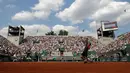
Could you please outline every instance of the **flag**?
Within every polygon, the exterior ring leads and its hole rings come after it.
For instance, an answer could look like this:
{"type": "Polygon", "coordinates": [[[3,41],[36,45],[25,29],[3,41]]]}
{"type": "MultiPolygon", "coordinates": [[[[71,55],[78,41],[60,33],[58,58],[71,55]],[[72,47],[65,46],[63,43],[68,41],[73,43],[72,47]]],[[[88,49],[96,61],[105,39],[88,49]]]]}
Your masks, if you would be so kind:
{"type": "Polygon", "coordinates": [[[84,30],[83,28],[82,32],[86,31],[84,30]]]}
{"type": "Polygon", "coordinates": [[[126,9],[123,11],[126,12],[126,9]]]}
{"type": "Polygon", "coordinates": [[[37,28],[37,32],[38,34],[38,30],[37,28]]]}

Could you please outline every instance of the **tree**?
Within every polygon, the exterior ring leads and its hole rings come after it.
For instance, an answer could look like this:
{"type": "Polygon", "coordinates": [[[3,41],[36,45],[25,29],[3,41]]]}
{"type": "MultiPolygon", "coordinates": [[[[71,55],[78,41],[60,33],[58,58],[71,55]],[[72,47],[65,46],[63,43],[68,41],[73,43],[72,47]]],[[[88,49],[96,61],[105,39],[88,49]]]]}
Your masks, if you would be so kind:
{"type": "Polygon", "coordinates": [[[64,30],[60,30],[58,35],[68,35],[68,31],[64,30]]]}
{"type": "Polygon", "coordinates": [[[44,35],[55,35],[57,34],[53,31],[49,31],[51,32],[48,32],[44,35]]]}

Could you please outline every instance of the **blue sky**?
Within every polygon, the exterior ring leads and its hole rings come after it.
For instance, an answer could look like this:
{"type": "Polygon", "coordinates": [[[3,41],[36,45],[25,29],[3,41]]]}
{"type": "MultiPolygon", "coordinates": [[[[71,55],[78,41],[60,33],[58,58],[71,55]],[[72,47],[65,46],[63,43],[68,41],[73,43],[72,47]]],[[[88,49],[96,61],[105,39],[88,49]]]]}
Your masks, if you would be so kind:
{"type": "Polygon", "coordinates": [[[26,35],[36,35],[35,31],[38,29],[39,31],[38,35],[44,35],[44,33],[49,32],[47,31],[53,30],[57,33],[60,29],[64,29],[70,32],[69,36],[70,35],[84,35],[88,36],[88,35],[97,37],[96,36],[96,30],[95,32],[96,26],[96,24],[99,28],[100,24],[101,19],[102,20],[117,21],[119,28],[120,29],[115,32],[117,36],[118,35],[130,31],[130,12],[129,7],[130,9],[130,3],[129,5],[130,0],[0,0],[0,35],[2,35],[6,37],[8,24],[9,25],[17,26],[22,25],[25,27],[26,31],[26,35]],[[127,12],[123,12],[124,9],[127,9],[127,12]],[[85,32],[82,32],[83,29],[85,29],[85,32]]]}

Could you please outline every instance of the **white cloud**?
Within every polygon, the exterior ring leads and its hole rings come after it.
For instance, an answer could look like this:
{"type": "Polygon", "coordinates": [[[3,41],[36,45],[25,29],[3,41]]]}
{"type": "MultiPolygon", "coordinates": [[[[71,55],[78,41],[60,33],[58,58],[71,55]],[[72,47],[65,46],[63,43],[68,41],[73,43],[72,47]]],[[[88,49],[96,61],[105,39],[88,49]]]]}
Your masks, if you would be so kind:
{"type": "Polygon", "coordinates": [[[78,29],[72,26],[66,26],[57,24],[57,26],[56,24],[53,28],[54,31],[64,30],[69,31],[74,31],[78,29]]]}
{"type": "Polygon", "coordinates": [[[101,26],[100,20],[101,21],[117,21],[119,27],[120,26],[124,26],[125,24],[129,24],[130,23],[129,19],[130,21],[130,13],[128,12],[124,12],[124,11],[126,8],[129,12],[130,6],[130,4],[127,2],[119,2],[113,1],[108,4],[108,5],[103,8],[101,8],[94,13],[91,18],[94,20],[93,22],[88,25],[92,28],[95,28],[97,24],[98,27],[101,26]]]}
{"type": "Polygon", "coordinates": [[[34,10],[39,10],[44,11],[42,10],[47,11],[54,10],[55,11],[59,10],[62,5],[64,5],[64,4],[63,0],[54,0],[56,1],[52,0],[39,0],[39,3],[35,5],[36,6],[31,9],[34,10]]]}
{"type": "MultiPolygon", "coordinates": [[[[42,24],[34,24],[32,25],[22,25],[25,29],[25,37],[28,36],[41,36],[46,35],[44,34],[51,31],[51,29],[49,26],[42,24]]],[[[60,29],[61,30],[62,29],[63,30],[67,30],[69,33],[69,35],[73,35],[74,37],[74,35],[85,36],[94,36],[94,38],[96,34],[94,33],[96,32],[92,32],[87,30],[86,29],[83,33],[80,29],[79,31],[79,27],[71,26],[67,26],[56,24],[58,25],[53,26],[52,29],[54,32],[58,33],[60,29]]],[[[5,27],[0,30],[0,35],[5,36],[3,37],[7,37],[8,27],[5,27]]]]}
{"type": "MultiPolygon", "coordinates": [[[[45,33],[50,31],[50,28],[47,26],[43,24],[34,24],[32,25],[22,25],[25,29],[25,36],[41,36],[45,35],[45,33]],[[38,31],[38,32],[37,33],[37,31],[38,31]]],[[[8,29],[8,27],[5,27],[0,30],[0,35],[5,36],[3,37],[7,37],[8,29]]]]}
{"type": "Polygon", "coordinates": [[[111,20],[116,20],[117,17],[124,13],[125,6],[127,6],[127,2],[116,2],[114,1],[108,4],[108,5],[103,8],[100,9],[95,12],[96,13],[92,15],[92,19],[93,18],[96,20],[101,20],[99,21],[104,20],[108,20],[113,21],[111,20]]]}
{"type": "Polygon", "coordinates": [[[43,24],[35,24],[31,25],[22,25],[25,29],[25,35],[28,36],[41,36],[45,35],[45,33],[50,31],[50,28],[47,26],[43,24]]]}
{"type": "Polygon", "coordinates": [[[130,21],[130,4],[127,3],[125,7],[126,11],[127,12],[124,12],[119,16],[115,19],[118,21],[119,25],[125,25],[130,23],[129,19],[130,21]]]}
{"type": "Polygon", "coordinates": [[[56,14],[56,16],[64,21],[70,21],[75,24],[78,23],[82,23],[84,19],[88,18],[89,17],[94,13],[95,13],[95,11],[99,9],[101,7],[103,7],[112,1],[113,0],[93,0],[95,1],[91,0],[75,0],[71,5],[69,8],[65,8],[64,10],[59,12],[59,13],[56,14]]]}
{"type": "Polygon", "coordinates": [[[100,22],[93,21],[89,24],[90,28],[96,29],[100,27],[101,27],[101,26],[100,22]]]}
{"type": "Polygon", "coordinates": [[[130,10],[130,5],[128,2],[124,2],[113,0],[93,0],[95,1],[91,0],[76,0],[69,6],[71,7],[66,8],[62,11],[61,11],[55,15],[63,21],[70,21],[74,24],[85,22],[83,21],[87,19],[94,20],[90,23],[89,24],[90,28],[94,28],[95,30],[96,26],[96,23],[98,28],[101,24],[100,23],[100,21],[104,20],[102,21],[106,20],[104,21],[108,20],[106,21],[117,21],[117,22],[119,26],[121,25],[128,24],[130,23],[129,19],[130,21],[130,12],[129,10],[129,12],[124,12],[125,9],[129,9],[130,10]]]}
{"type": "Polygon", "coordinates": [[[9,27],[5,27],[1,29],[0,30],[0,35],[1,35],[7,38],[8,28],[9,27]]]}
{"type": "Polygon", "coordinates": [[[78,27],[71,26],[67,26],[56,24],[58,25],[56,25],[52,28],[54,32],[55,31],[57,33],[61,30],[65,30],[69,32],[69,35],[78,35],[78,27]]]}
{"type": "Polygon", "coordinates": [[[15,14],[12,18],[14,20],[22,20],[22,22],[24,17],[24,20],[31,20],[35,18],[40,19],[47,19],[51,13],[51,11],[56,11],[60,10],[61,6],[64,5],[64,1],[62,0],[54,0],[56,1],[52,0],[39,0],[39,2],[37,5],[36,3],[34,7],[31,7],[31,11],[30,12],[28,11],[24,11],[25,15],[22,15],[22,19],[21,16],[18,15],[24,12],[23,11],[15,14]],[[32,17],[32,19],[28,19],[28,15],[30,17],[32,17]]]}
{"type": "Polygon", "coordinates": [[[123,14],[118,17],[117,20],[119,25],[125,25],[130,23],[130,13],[128,12],[127,14],[127,12],[123,14]]]}
{"type": "Polygon", "coordinates": [[[40,19],[44,19],[48,18],[49,14],[50,16],[50,11],[47,12],[43,11],[35,11],[33,15],[34,17],[40,19]]]}
{"type": "Polygon", "coordinates": [[[20,12],[16,14],[12,17],[12,20],[27,21],[32,20],[37,18],[40,19],[44,19],[48,18],[48,17],[50,14],[50,12],[39,11],[31,12],[27,11],[23,11],[21,12],[20,12]]]}
{"type": "Polygon", "coordinates": [[[97,38],[97,36],[96,32],[93,32],[86,30],[85,29],[83,33],[83,31],[79,31],[78,35],[83,36],[92,36],[96,38],[97,38]]]}
{"type": "Polygon", "coordinates": [[[20,12],[16,14],[12,17],[13,20],[17,20],[26,21],[34,19],[34,17],[32,13],[27,11],[23,11],[21,12],[20,12]]]}
{"type": "Polygon", "coordinates": [[[85,36],[91,36],[96,37],[96,31],[93,32],[93,31],[84,30],[84,33],[81,29],[80,31],[78,26],[74,27],[75,26],[68,26],[60,25],[56,25],[52,28],[53,30],[54,31],[58,33],[60,29],[61,30],[67,30],[69,33],[69,35],[73,35],[74,37],[74,35],[85,36]]]}
{"type": "Polygon", "coordinates": [[[17,5],[9,4],[4,7],[9,8],[15,8],[16,6],[17,5]]]}

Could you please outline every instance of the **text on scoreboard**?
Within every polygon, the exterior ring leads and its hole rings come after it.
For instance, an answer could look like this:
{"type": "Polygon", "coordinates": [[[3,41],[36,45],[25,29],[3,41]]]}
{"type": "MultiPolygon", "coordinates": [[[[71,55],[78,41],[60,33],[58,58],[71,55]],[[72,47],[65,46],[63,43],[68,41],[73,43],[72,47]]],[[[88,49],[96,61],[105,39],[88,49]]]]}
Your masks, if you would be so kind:
{"type": "Polygon", "coordinates": [[[117,30],[118,29],[117,22],[115,21],[113,22],[106,22],[102,24],[102,27],[103,31],[117,30]]]}

